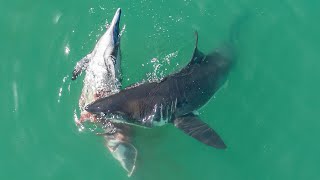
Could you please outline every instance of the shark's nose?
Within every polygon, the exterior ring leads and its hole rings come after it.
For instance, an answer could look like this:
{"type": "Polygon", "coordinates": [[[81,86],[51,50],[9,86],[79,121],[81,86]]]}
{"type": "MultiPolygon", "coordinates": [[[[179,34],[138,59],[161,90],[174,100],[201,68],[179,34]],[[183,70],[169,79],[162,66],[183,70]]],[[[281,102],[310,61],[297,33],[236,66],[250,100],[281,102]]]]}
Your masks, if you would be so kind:
{"type": "Polygon", "coordinates": [[[92,104],[90,104],[86,106],[85,109],[87,111],[91,113],[95,113],[100,111],[101,107],[100,109],[100,106],[95,106],[92,104]]]}

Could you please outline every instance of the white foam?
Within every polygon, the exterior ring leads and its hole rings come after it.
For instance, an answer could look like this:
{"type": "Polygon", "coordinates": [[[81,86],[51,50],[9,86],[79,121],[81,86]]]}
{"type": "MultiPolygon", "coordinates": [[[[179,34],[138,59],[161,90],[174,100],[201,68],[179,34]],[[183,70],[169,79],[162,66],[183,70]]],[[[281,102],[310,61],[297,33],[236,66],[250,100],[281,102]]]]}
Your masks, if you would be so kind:
{"type": "Polygon", "coordinates": [[[13,82],[12,87],[13,94],[14,100],[14,111],[18,111],[18,106],[19,108],[18,104],[18,101],[19,97],[18,96],[17,83],[15,82],[13,82]]]}

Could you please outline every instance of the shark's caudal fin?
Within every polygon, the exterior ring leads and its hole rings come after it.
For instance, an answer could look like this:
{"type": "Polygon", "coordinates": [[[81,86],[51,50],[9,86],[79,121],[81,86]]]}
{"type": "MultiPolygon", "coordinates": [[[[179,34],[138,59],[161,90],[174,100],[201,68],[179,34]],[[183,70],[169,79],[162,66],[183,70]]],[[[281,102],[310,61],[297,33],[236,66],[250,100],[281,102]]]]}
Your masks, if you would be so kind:
{"type": "Polygon", "coordinates": [[[242,29],[243,31],[243,26],[247,23],[250,17],[252,17],[253,13],[251,11],[247,11],[238,16],[237,16],[235,20],[232,23],[230,27],[229,35],[226,40],[220,47],[216,49],[214,53],[216,53],[216,52],[220,54],[227,59],[231,60],[233,65],[234,64],[237,63],[238,56],[239,52],[237,51],[237,47],[239,43],[239,40],[242,29]]]}
{"type": "Polygon", "coordinates": [[[88,54],[79,61],[77,63],[72,73],[72,80],[74,80],[80,75],[83,70],[85,70],[91,58],[91,54],[88,54]]]}
{"type": "Polygon", "coordinates": [[[226,146],[223,141],[217,133],[205,123],[199,119],[199,117],[191,113],[184,116],[176,118],[173,122],[175,126],[190,136],[207,145],[220,149],[224,149],[227,147],[226,146]]]}

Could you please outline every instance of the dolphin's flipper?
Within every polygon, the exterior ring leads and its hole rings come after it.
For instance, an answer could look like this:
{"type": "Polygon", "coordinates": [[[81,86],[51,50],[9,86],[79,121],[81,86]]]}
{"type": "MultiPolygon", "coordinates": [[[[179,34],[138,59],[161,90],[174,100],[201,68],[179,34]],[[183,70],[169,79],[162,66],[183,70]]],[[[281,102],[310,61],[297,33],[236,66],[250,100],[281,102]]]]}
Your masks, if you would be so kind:
{"type": "Polygon", "coordinates": [[[79,73],[80,75],[82,71],[86,69],[89,62],[91,58],[91,54],[88,54],[79,61],[77,63],[72,73],[72,80],[75,80],[79,75],[79,73]]]}
{"type": "Polygon", "coordinates": [[[110,132],[107,132],[104,134],[105,144],[113,156],[121,165],[128,173],[128,176],[131,176],[135,169],[136,162],[137,156],[137,150],[133,144],[131,144],[131,139],[130,135],[132,130],[130,126],[122,124],[118,124],[114,123],[114,124],[110,125],[115,128],[109,128],[110,132]]]}
{"type": "Polygon", "coordinates": [[[220,149],[224,149],[227,147],[226,146],[223,141],[216,132],[205,123],[199,119],[199,117],[191,113],[180,117],[176,118],[173,122],[175,126],[190,136],[207,145],[220,149]]]}

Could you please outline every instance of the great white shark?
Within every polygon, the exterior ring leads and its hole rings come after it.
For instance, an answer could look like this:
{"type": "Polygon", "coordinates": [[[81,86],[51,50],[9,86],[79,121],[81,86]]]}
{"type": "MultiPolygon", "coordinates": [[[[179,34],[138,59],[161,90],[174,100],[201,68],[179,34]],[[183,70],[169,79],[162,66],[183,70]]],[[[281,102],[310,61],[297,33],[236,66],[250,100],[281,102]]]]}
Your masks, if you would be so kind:
{"type": "Polygon", "coordinates": [[[207,145],[221,149],[225,149],[226,145],[217,133],[207,124],[201,120],[199,116],[193,112],[205,105],[217,91],[225,81],[228,74],[233,63],[232,51],[227,46],[215,50],[209,54],[205,54],[198,49],[198,32],[195,33],[196,38],[195,45],[192,57],[189,63],[179,71],[169,75],[158,82],[148,82],[135,86],[129,87],[114,94],[106,97],[100,98],[94,102],[86,106],[85,110],[96,115],[107,118],[111,117],[115,119],[120,123],[137,125],[150,128],[157,126],[162,126],[166,124],[172,124],[190,136],[207,145]]]}
{"type": "Polygon", "coordinates": [[[115,158],[119,161],[123,168],[127,171],[129,176],[131,175],[135,168],[135,164],[137,156],[137,150],[131,143],[130,127],[122,124],[113,123],[112,119],[98,118],[83,108],[89,104],[101,98],[109,96],[119,91],[121,83],[120,54],[120,31],[119,26],[121,14],[121,10],[120,8],[116,11],[111,23],[107,28],[106,32],[100,38],[91,52],[80,60],[76,65],[72,73],[72,80],[75,80],[84,70],[85,74],[82,92],[79,101],[79,106],[81,113],[80,119],[78,123],[82,123],[86,121],[90,121],[96,123],[100,123],[104,129],[105,133],[101,134],[104,136],[106,146],[115,158]]]}

